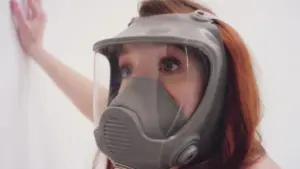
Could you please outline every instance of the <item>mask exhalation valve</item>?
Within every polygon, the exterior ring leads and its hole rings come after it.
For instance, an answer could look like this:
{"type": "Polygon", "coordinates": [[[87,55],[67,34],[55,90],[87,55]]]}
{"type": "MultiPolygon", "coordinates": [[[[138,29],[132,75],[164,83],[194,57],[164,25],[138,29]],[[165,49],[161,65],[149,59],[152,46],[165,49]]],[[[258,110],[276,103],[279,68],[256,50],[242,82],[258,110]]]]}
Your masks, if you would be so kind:
{"type": "Polygon", "coordinates": [[[197,146],[193,145],[188,146],[185,150],[182,151],[177,159],[177,161],[179,164],[183,164],[184,165],[189,163],[196,157],[198,153],[198,149],[197,146]]]}

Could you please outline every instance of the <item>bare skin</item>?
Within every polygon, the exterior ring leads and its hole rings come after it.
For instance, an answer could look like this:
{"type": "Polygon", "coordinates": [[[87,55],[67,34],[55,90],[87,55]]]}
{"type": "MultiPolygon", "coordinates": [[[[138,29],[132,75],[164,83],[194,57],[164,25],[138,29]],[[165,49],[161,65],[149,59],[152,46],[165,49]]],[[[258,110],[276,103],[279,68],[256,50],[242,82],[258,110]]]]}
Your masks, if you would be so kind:
{"type": "MultiPolygon", "coordinates": [[[[46,24],[46,15],[42,7],[41,0],[28,0],[28,9],[25,11],[30,11],[31,14],[28,13],[24,15],[21,12],[19,5],[15,0],[11,0],[11,9],[16,30],[19,36],[19,41],[25,54],[36,61],[56,84],[82,113],[85,116],[92,121],[93,119],[93,102],[92,98],[93,85],[91,81],[87,78],[72,69],[61,62],[57,59],[50,53],[45,50],[43,46],[43,40],[44,32],[46,24]]],[[[280,167],[267,155],[262,158],[255,164],[250,167],[245,169],[280,169],[280,167]]],[[[99,103],[104,108],[106,104],[106,97],[103,97],[108,95],[107,91],[104,87],[99,94],[103,96],[99,103]]]]}

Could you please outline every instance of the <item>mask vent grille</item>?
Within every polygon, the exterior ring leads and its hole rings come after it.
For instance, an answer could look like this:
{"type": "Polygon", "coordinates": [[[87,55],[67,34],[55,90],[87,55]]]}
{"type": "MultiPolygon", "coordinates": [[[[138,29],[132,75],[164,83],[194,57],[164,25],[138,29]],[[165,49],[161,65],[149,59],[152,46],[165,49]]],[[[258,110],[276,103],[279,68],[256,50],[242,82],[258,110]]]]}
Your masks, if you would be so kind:
{"type": "Polygon", "coordinates": [[[115,155],[121,155],[121,153],[123,153],[129,150],[132,145],[132,141],[130,132],[129,132],[128,128],[122,121],[117,118],[110,118],[105,122],[104,127],[104,136],[107,147],[110,152],[115,155]]]}

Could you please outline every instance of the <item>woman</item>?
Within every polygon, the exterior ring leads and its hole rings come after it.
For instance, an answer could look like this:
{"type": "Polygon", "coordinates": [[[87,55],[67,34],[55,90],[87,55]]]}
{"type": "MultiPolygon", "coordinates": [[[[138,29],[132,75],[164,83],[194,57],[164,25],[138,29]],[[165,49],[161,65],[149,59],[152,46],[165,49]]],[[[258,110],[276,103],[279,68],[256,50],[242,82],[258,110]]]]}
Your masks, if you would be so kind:
{"type": "MultiPolygon", "coordinates": [[[[258,134],[256,130],[260,119],[260,100],[252,66],[250,55],[243,41],[233,28],[220,20],[215,19],[214,22],[218,29],[227,51],[228,72],[228,76],[226,92],[227,92],[225,106],[223,110],[221,136],[218,140],[218,149],[204,159],[198,159],[188,166],[179,166],[183,168],[212,169],[220,169],[224,168],[237,169],[277,169],[279,168],[269,157],[263,148],[258,134]]],[[[23,16],[20,11],[19,6],[15,0],[11,0],[11,8],[16,23],[16,27],[21,45],[25,53],[36,61],[48,74],[56,83],[59,88],[63,91],[80,111],[88,118],[92,121],[93,117],[92,82],[66,66],[45,50],[42,44],[46,18],[39,0],[29,0],[30,15],[23,16]]],[[[207,12],[213,14],[210,10],[196,3],[189,0],[148,0],[141,3],[138,14],[142,17],[171,13],[189,13],[199,9],[207,12]]],[[[168,87],[168,92],[174,95],[175,101],[178,93],[176,87],[168,87]]],[[[128,73],[127,68],[121,86],[126,83],[126,78],[131,76],[131,69],[128,73]]],[[[131,55],[124,59],[131,63],[138,61],[136,57],[130,57],[131,55]]],[[[105,106],[107,98],[100,97],[99,106],[105,106]]],[[[141,46],[132,46],[128,45],[125,50],[137,51],[135,50],[141,46]]],[[[108,96],[108,92],[104,89],[100,89],[100,96],[108,96]]],[[[190,87],[200,89],[205,84],[199,83],[190,87]]],[[[178,55],[184,56],[184,50],[180,50],[174,49],[173,52],[182,53],[178,55]]],[[[187,107],[186,113],[196,108],[192,105],[187,107]]],[[[200,82],[204,77],[200,75],[194,77],[200,82]]],[[[202,91],[197,91],[198,97],[197,99],[201,100],[202,91]]],[[[109,159],[107,168],[113,167],[109,159]]],[[[190,64],[191,69],[197,66],[190,64]]],[[[154,50],[150,51],[157,51],[157,48],[152,46],[154,50]]],[[[123,62],[119,61],[120,67],[123,62]]],[[[149,50],[149,46],[144,48],[149,50]]],[[[177,102],[181,102],[180,98],[177,102]]],[[[132,70],[138,70],[137,68],[132,70]]]]}

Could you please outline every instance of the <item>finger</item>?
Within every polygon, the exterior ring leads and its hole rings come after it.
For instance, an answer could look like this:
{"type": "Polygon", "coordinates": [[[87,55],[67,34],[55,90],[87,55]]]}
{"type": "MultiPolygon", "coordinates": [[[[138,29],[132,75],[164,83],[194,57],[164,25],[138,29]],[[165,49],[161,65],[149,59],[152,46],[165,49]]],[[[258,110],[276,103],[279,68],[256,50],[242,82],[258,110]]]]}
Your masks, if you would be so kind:
{"type": "Polygon", "coordinates": [[[36,3],[36,5],[37,3],[39,7],[42,8],[42,0],[34,0],[36,3]]]}
{"type": "Polygon", "coordinates": [[[41,13],[43,10],[42,0],[32,0],[39,10],[41,13]]]}
{"type": "Polygon", "coordinates": [[[28,1],[26,0],[21,1],[23,2],[23,6],[25,17],[28,21],[29,20],[32,18],[32,12],[29,8],[28,1]]]}
{"type": "Polygon", "coordinates": [[[29,7],[27,11],[30,12],[31,12],[30,17],[31,18],[36,18],[38,16],[41,9],[39,9],[39,5],[34,1],[36,0],[27,0],[28,4],[28,8],[29,7]]]}
{"type": "Polygon", "coordinates": [[[20,8],[18,3],[14,0],[11,0],[11,10],[13,14],[14,20],[14,22],[15,24],[18,29],[27,28],[27,26],[26,21],[20,8]]]}
{"type": "Polygon", "coordinates": [[[37,3],[36,4],[38,7],[40,11],[40,14],[43,16],[41,17],[45,17],[45,12],[43,7],[43,3],[42,0],[33,0],[37,3]]]}

